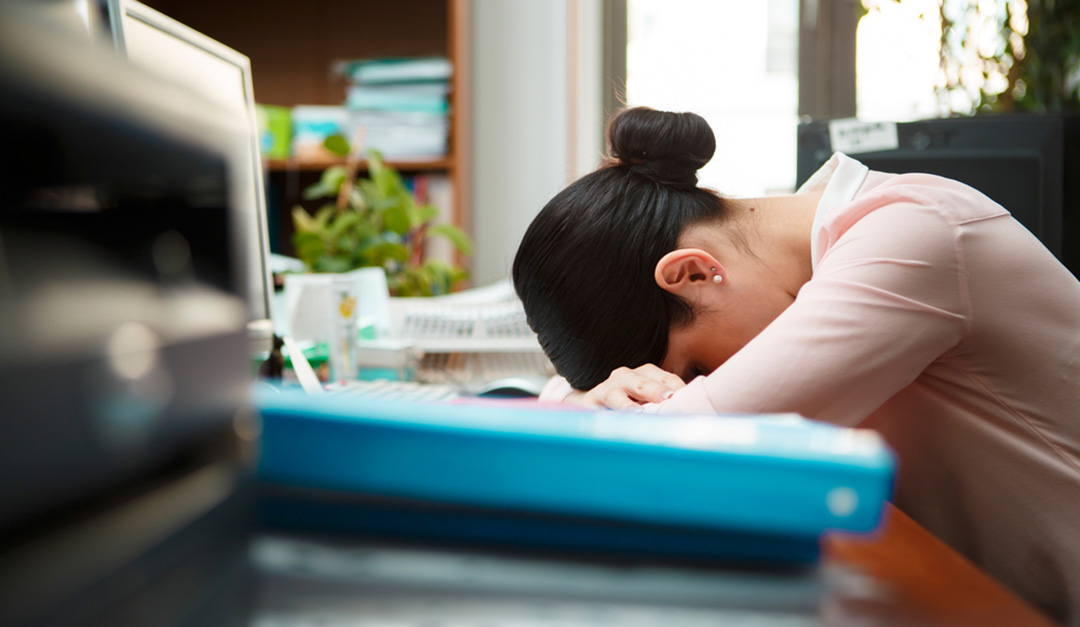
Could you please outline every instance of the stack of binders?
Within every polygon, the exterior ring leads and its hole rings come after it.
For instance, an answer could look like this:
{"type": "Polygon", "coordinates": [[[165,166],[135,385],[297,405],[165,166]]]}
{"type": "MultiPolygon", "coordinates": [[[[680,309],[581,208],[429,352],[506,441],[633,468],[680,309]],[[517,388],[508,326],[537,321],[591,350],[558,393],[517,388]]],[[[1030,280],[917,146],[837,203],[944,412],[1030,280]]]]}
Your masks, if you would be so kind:
{"type": "Polygon", "coordinates": [[[389,160],[409,160],[438,159],[446,156],[449,133],[449,103],[452,68],[448,59],[439,56],[407,59],[378,59],[347,62],[343,70],[348,81],[345,104],[353,128],[363,127],[366,133],[365,145],[379,151],[389,160]]]}
{"type": "Polygon", "coordinates": [[[269,527],[356,533],[376,539],[412,539],[586,554],[649,556],[682,560],[761,565],[808,564],[818,559],[818,539],[826,530],[871,531],[878,524],[893,484],[895,458],[875,433],[809,421],[794,415],[740,416],[652,416],[607,411],[582,412],[534,403],[358,403],[339,398],[269,393],[256,398],[263,420],[260,516],[269,527]]]}

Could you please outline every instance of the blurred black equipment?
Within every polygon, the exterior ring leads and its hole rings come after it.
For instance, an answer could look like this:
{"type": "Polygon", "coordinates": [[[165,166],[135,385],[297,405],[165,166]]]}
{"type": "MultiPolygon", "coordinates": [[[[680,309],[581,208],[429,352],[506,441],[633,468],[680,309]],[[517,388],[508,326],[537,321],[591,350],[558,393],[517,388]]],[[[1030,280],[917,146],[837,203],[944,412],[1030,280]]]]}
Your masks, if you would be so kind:
{"type": "Polygon", "coordinates": [[[133,66],[111,50],[59,27],[37,5],[0,5],[0,194],[0,588],[0,625],[246,625],[251,579],[246,550],[251,529],[249,474],[257,426],[250,408],[249,288],[232,194],[238,144],[248,141],[248,132],[190,90],[133,66]]]}

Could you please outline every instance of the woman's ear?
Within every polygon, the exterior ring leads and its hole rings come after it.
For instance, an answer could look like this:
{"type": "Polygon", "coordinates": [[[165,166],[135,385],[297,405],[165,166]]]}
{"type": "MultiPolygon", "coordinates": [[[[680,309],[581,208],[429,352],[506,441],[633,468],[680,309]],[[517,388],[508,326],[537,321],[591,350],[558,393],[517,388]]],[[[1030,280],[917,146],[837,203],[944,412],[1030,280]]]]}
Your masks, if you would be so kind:
{"type": "Polygon", "coordinates": [[[724,279],[724,269],[713,255],[695,247],[675,250],[667,254],[658,261],[654,273],[655,280],[661,288],[671,293],[688,299],[693,290],[699,287],[710,286],[721,283],[724,279]]]}

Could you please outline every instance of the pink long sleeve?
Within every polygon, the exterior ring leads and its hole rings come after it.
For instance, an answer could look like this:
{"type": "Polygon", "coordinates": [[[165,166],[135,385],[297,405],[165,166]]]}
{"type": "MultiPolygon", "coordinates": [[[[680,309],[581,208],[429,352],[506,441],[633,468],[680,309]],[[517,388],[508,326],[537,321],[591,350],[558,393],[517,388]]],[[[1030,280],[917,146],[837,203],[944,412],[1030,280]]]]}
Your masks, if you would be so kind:
{"type": "Polygon", "coordinates": [[[573,390],[568,381],[564,378],[560,376],[555,376],[547,381],[540,394],[538,400],[543,402],[562,403],[573,390]]]}
{"type": "Polygon", "coordinates": [[[877,194],[867,202],[879,206],[852,224],[820,260],[812,280],[803,287],[793,305],[737,354],[709,376],[697,380],[663,404],[648,409],[663,412],[758,412],[795,411],[808,417],[855,426],[896,393],[914,381],[930,363],[941,357],[960,341],[967,327],[968,304],[965,300],[964,277],[956,240],[957,226],[931,202],[898,197],[883,207],[877,194]]]}

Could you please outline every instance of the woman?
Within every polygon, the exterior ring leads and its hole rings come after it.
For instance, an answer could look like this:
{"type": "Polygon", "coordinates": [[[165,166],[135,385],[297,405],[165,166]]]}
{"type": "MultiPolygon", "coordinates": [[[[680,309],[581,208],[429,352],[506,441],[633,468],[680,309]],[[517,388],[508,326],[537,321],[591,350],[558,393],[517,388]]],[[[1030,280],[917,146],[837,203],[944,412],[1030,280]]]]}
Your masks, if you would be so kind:
{"type": "Polygon", "coordinates": [[[1002,207],[968,186],[928,174],[882,174],[838,153],[795,195],[752,199],[723,198],[696,185],[696,171],[712,157],[716,140],[700,116],[638,108],[621,112],[608,128],[613,160],[556,195],[528,228],[514,263],[513,279],[534,330],[561,376],[545,392],[544,399],[659,412],[796,412],[813,419],[880,430],[900,458],[895,504],[1001,581],[1058,618],[1080,615],[1080,283],[1002,207]]]}

